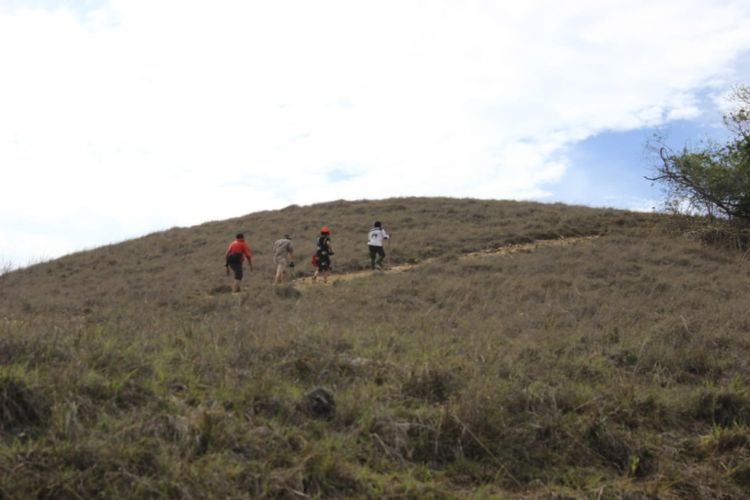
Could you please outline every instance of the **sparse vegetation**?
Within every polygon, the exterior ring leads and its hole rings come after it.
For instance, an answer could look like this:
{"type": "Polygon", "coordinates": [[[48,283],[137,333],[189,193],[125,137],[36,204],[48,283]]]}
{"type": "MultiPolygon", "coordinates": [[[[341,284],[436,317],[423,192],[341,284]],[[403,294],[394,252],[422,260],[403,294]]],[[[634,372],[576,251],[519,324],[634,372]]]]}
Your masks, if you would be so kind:
{"type": "Polygon", "coordinates": [[[0,258],[0,275],[5,274],[9,272],[14,269],[14,267],[11,261],[3,258],[0,258]]]}
{"type": "Polygon", "coordinates": [[[509,498],[744,498],[750,490],[750,320],[746,315],[749,269],[740,252],[674,236],[662,216],[533,203],[418,198],[295,207],[165,232],[0,275],[0,498],[154,497],[187,498],[509,498]],[[330,225],[336,245],[335,272],[365,270],[369,263],[364,235],[374,219],[382,220],[393,236],[386,264],[423,263],[407,272],[375,275],[314,288],[272,287],[271,243],[278,234],[292,233],[302,262],[320,224],[330,225]],[[239,228],[246,233],[258,272],[249,275],[240,296],[227,293],[221,253],[239,228]],[[601,238],[503,255],[464,254],[534,240],[596,234],[601,238]]]}

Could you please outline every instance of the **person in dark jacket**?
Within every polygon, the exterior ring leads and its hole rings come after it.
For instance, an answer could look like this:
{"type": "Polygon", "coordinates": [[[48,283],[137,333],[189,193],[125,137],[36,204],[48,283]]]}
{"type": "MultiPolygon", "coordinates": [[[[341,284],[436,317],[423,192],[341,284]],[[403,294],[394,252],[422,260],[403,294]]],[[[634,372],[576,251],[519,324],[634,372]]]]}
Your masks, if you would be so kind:
{"type": "Polygon", "coordinates": [[[331,261],[330,257],[334,254],[330,230],[327,226],[321,227],[320,235],[317,241],[317,248],[316,252],[317,262],[317,268],[313,276],[313,282],[316,282],[319,275],[323,276],[323,282],[326,284],[331,270],[331,261]]]}

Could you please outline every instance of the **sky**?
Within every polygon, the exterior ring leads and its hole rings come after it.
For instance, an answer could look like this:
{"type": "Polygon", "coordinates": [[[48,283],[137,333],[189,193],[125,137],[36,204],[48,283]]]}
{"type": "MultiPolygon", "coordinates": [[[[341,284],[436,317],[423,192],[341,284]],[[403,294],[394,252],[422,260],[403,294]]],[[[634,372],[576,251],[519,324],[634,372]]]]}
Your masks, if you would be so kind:
{"type": "Polygon", "coordinates": [[[644,147],[655,133],[677,147],[724,134],[721,119],[732,86],[750,83],[750,2],[746,0],[538,0],[518,1],[428,0],[284,0],[266,1],[244,0],[0,0],[0,267],[19,266],[177,226],[186,226],[267,210],[339,199],[379,199],[400,196],[444,196],[560,202],[641,210],[658,209],[662,193],[643,177],[653,172],[654,161],[644,147]]]}

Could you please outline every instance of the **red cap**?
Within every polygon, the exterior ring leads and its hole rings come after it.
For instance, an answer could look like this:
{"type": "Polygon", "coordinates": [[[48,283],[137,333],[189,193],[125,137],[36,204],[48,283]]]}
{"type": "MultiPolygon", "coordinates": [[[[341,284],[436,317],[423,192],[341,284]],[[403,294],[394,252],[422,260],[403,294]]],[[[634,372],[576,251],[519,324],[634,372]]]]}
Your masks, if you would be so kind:
{"type": "Polygon", "coordinates": [[[327,226],[323,226],[320,231],[322,235],[323,234],[330,234],[330,230],[327,226]]]}

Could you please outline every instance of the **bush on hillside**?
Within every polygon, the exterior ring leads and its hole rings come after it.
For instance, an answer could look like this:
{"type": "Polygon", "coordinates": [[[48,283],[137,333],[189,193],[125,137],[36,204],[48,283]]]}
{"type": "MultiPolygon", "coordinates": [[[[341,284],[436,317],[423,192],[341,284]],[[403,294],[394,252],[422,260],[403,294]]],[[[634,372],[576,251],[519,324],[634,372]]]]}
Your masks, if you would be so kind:
{"type": "Polygon", "coordinates": [[[656,143],[661,161],[656,168],[656,175],[647,179],[663,184],[668,192],[667,206],[677,211],[688,210],[692,212],[725,219],[735,219],[750,223],[750,87],[741,86],[736,89],[731,98],[736,104],[735,109],[724,117],[725,124],[733,136],[727,144],[707,143],[702,149],[692,150],[686,146],[679,152],[674,152],[661,143],[656,143]]]}

